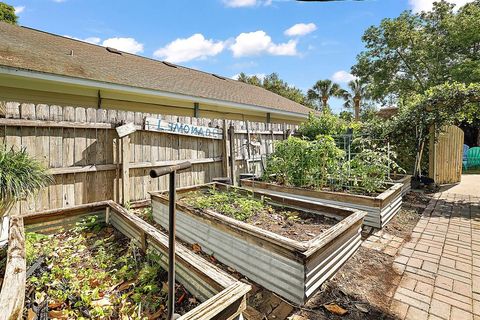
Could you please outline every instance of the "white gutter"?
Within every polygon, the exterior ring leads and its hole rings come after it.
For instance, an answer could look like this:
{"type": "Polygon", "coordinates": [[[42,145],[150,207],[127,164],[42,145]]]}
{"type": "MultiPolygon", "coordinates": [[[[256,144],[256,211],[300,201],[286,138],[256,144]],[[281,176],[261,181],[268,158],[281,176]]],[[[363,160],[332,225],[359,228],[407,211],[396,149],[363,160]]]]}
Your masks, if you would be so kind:
{"type": "Polygon", "coordinates": [[[265,107],[248,104],[245,104],[210,98],[206,98],[158,90],[148,89],[99,81],[46,73],[22,69],[0,66],[0,74],[36,79],[41,80],[65,83],[65,84],[108,90],[120,91],[124,93],[147,95],[166,98],[191,101],[219,106],[225,106],[236,109],[242,110],[259,111],[278,115],[291,116],[298,118],[308,118],[307,114],[286,111],[265,107]]]}

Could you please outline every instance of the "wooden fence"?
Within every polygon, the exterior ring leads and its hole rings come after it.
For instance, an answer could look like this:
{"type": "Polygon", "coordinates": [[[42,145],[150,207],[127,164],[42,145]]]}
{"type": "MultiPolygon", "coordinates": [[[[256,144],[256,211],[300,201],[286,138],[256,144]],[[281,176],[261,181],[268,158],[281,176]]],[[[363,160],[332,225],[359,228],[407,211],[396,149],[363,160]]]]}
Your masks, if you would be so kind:
{"type": "Polygon", "coordinates": [[[441,133],[435,138],[431,133],[429,156],[429,176],[433,178],[437,184],[446,184],[457,183],[461,181],[463,148],[464,138],[464,132],[459,127],[453,126],[449,126],[447,127],[443,127],[441,133]]]}
{"type": "Polygon", "coordinates": [[[2,102],[4,111],[0,114],[0,145],[17,148],[26,148],[27,152],[47,166],[54,179],[54,183],[39,192],[36,196],[18,202],[11,210],[11,214],[28,213],[106,200],[121,202],[146,200],[150,191],[167,189],[167,178],[152,179],[148,176],[151,168],[173,164],[188,160],[194,164],[190,170],[181,173],[178,182],[178,187],[206,183],[217,177],[238,177],[239,173],[261,169],[260,159],[271,153],[274,148],[274,141],[283,139],[295,130],[295,126],[287,124],[271,124],[240,121],[197,118],[79,107],[64,107],[39,104],[21,104],[13,102],[2,102]],[[221,139],[216,139],[163,132],[145,130],[145,121],[146,117],[161,119],[169,122],[217,128],[223,131],[221,139]],[[124,123],[134,123],[137,130],[125,138],[120,139],[115,129],[124,123]]]}

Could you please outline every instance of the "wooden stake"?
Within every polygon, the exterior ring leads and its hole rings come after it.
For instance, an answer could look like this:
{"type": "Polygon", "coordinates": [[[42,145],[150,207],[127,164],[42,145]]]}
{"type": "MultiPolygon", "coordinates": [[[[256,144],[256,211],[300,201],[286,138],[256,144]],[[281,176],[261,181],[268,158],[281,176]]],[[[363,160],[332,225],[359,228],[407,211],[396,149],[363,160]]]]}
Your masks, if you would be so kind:
{"type": "Polygon", "coordinates": [[[0,319],[9,319],[14,320],[22,318],[23,309],[25,294],[26,269],[25,248],[25,240],[23,219],[18,217],[13,217],[10,222],[10,226],[7,257],[7,261],[2,289],[0,293],[0,319]]]}

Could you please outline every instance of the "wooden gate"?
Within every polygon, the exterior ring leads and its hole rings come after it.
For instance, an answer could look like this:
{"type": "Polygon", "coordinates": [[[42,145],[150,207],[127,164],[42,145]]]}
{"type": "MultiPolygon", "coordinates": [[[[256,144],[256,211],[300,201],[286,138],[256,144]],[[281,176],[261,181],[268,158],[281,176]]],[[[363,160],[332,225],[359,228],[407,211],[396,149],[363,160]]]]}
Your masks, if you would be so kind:
{"type": "Polygon", "coordinates": [[[437,184],[446,184],[457,183],[461,181],[462,167],[462,161],[464,138],[464,133],[458,126],[450,126],[442,128],[442,132],[438,134],[437,139],[433,139],[433,134],[430,140],[429,163],[429,176],[433,178],[437,184]]]}

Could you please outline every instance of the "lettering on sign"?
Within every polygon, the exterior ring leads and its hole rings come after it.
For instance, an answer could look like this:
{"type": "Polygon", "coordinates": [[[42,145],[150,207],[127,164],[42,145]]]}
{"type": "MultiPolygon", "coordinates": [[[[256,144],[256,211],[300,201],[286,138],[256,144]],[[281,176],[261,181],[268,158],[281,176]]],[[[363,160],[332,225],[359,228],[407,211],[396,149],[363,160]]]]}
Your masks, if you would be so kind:
{"type": "Polygon", "coordinates": [[[178,122],[171,122],[155,118],[147,117],[145,120],[145,130],[150,131],[166,132],[174,134],[216,139],[222,139],[223,135],[223,130],[221,129],[182,123],[178,122]]]}

